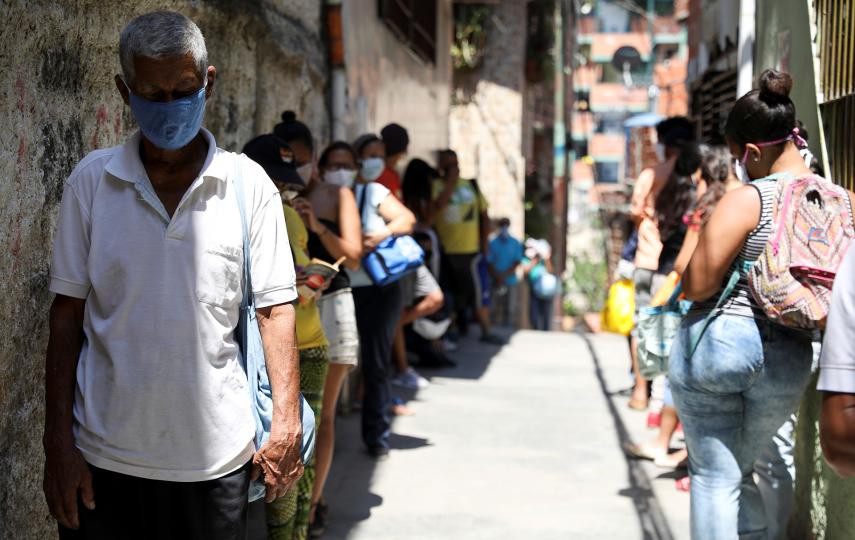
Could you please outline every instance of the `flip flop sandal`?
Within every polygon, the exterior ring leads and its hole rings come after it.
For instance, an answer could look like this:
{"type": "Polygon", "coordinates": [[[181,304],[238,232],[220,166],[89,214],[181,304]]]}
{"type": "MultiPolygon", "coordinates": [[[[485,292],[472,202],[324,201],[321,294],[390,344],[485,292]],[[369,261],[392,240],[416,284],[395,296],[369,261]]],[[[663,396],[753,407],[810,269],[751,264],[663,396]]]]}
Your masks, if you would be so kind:
{"type": "Polygon", "coordinates": [[[623,448],[627,455],[634,458],[655,461],[667,456],[667,450],[663,449],[650,448],[643,445],[639,445],[630,443],[624,443],[623,448]]]}
{"type": "Polygon", "coordinates": [[[654,463],[657,467],[665,469],[688,469],[688,458],[684,458],[678,461],[672,457],[673,453],[660,458],[654,459],[654,463]]]}

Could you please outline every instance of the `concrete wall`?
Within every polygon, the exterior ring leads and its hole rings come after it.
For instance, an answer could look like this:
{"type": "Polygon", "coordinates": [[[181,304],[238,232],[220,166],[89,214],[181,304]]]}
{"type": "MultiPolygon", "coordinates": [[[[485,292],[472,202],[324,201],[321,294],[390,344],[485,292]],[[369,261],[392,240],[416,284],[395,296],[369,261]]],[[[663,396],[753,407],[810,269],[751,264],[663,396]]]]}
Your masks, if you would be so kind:
{"type": "Polygon", "coordinates": [[[350,143],[362,133],[371,132],[378,133],[387,123],[396,122],[408,129],[410,140],[409,157],[422,157],[432,164],[435,160],[435,151],[448,146],[448,117],[450,101],[451,75],[450,55],[452,8],[450,0],[439,0],[437,16],[437,50],[435,63],[423,61],[412,52],[395,36],[378,16],[377,0],[347,0],[343,4],[346,73],[348,91],[346,116],[344,120],[350,143]]]}
{"type": "Polygon", "coordinates": [[[325,55],[320,35],[320,3],[316,0],[191,1],[143,0],[28,2],[12,0],[3,3],[4,24],[0,33],[0,203],[0,272],[3,276],[0,298],[3,338],[0,342],[0,484],[0,538],[42,539],[55,537],[55,525],[49,517],[40,488],[43,458],[40,441],[43,422],[43,362],[47,331],[47,310],[51,297],[47,290],[50,249],[63,182],[77,161],[91,149],[117,144],[135,128],[114,87],[113,78],[119,71],[117,48],[119,30],[132,16],[158,8],[178,9],[196,20],[207,38],[210,62],[219,68],[219,79],[207,111],[206,123],[223,147],[237,149],[253,135],[270,130],[284,108],[295,109],[314,128],[318,139],[326,139],[329,122],[325,112],[325,55]]]}
{"type": "MultiPolygon", "coordinates": [[[[815,538],[820,539],[855,538],[855,515],[852,511],[852,502],[855,498],[855,480],[842,480],[825,463],[818,441],[818,422],[822,396],[816,389],[815,378],[809,386],[800,409],[796,435],[796,472],[795,505],[789,528],[790,538],[815,538]]],[[[811,151],[818,156],[822,156],[822,143],[821,122],[818,110],[815,62],[812,39],[811,14],[808,0],[796,0],[789,2],[779,2],[775,0],[757,0],[755,75],[759,75],[765,68],[783,68],[793,74],[795,83],[791,96],[796,106],[797,112],[809,133],[811,151]]]]}
{"type": "Polygon", "coordinates": [[[526,29],[526,3],[513,0],[504,0],[492,6],[493,13],[487,28],[487,43],[482,64],[471,73],[459,73],[456,77],[457,103],[452,107],[450,124],[451,146],[458,152],[463,177],[477,178],[482,191],[490,204],[490,217],[507,217],[511,219],[513,234],[522,237],[524,216],[523,207],[525,183],[525,165],[523,128],[524,112],[526,29]]]}
{"type": "Polygon", "coordinates": [[[791,96],[796,106],[798,116],[804,124],[810,137],[809,143],[812,152],[817,156],[822,156],[815,65],[811,35],[810,12],[807,0],[798,0],[787,2],[780,2],[773,0],[758,0],[756,7],[756,24],[754,74],[756,80],[763,71],[769,68],[784,69],[792,74],[795,82],[791,96]]]}

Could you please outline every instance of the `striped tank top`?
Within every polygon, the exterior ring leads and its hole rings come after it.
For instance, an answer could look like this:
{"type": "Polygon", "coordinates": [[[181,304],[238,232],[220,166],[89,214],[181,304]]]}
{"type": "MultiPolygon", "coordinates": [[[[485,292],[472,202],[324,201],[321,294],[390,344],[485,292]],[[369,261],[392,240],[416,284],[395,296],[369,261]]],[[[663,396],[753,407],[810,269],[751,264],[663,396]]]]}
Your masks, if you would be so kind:
{"type": "MultiPolygon", "coordinates": [[[[725,274],[723,283],[718,293],[706,301],[696,302],[691,310],[692,313],[704,314],[708,313],[714,309],[729,278],[742,261],[754,262],[758,260],[764,249],[771,232],[773,212],[778,185],[776,181],[765,181],[750,185],[759,192],[761,203],[761,210],[758,225],[749,233],[737,258],[725,274]]],[[[767,319],[765,313],[759,306],[753,297],[748,284],[747,275],[743,274],[740,278],[733,292],[721,307],[720,313],[750,317],[758,319],[767,319]]]]}

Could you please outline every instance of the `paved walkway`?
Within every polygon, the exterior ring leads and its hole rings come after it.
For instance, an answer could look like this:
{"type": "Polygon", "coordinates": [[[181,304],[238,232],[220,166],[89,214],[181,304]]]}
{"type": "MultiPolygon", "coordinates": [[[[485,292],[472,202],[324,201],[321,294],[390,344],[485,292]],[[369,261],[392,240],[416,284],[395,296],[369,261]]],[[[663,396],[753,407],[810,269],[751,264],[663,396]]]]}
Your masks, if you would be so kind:
{"type": "Polygon", "coordinates": [[[431,372],[433,386],[415,395],[398,392],[418,414],[395,420],[391,457],[376,464],[363,453],[359,440],[359,415],[353,414],[339,419],[337,456],[327,491],[332,516],[325,539],[513,539],[688,539],[688,495],[675,491],[673,474],[664,474],[650,464],[627,460],[621,450],[622,441],[647,438],[643,414],[629,411],[620,390],[628,386],[626,340],[618,337],[523,331],[513,335],[508,345],[500,349],[468,341],[454,355],[461,365],[456,369],[431,372]]]}

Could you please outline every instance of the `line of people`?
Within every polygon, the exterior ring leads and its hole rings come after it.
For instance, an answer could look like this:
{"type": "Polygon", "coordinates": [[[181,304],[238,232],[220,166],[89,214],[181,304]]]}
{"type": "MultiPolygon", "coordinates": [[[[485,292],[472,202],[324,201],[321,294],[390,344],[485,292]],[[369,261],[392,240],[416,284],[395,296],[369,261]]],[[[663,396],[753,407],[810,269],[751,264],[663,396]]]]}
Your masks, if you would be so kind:
{"type": "Polygon", "coordinates": [[[852,211],[853,194],[824,180],[818,162],[807,149],[806,136],[789,95],[794,80],[787,74],[767,69],[759,79],[759,87],[736,101],[725,127],[726,147],[697,144],[691,123],[686,118],[670,118],[657,125],[662,160],[656,166],[643,172],[636,184],[631,206],[635,230],[623,255],[634,271],[637,312],[682,314],[682,324],[669,336],[664,325],[653,331],[640,327],[642,342],[650,338],[665,351],[666,366],[650,385],[643,375],[645,359],[637,332],[629,340],[635,383],[628,407],[648,412],[647,425],[660,431],[651,440],[624,447],[629,456],[652,460],[663,468],[688,468],[689,475],[677,484],[691,493],[691,531],[693,539],[785,538],[793,500],[795,414],[813,369],[821,368],[819,390],[842,394],[825,394],[823,445],[833,465],[843,472],[851,471],[852,428],[844,410],[853,389],[850,383],[855,356],[851,350],[851,287],[853,254],[840,264],[855,233],[852,211]],[[686,448],[670,452],[673,437],[682,427],[686,448]],[[681,308],[680,294],[692,307],[681,308]],[[657,310],[644,309],[650,305],[663,306],[657,310]]]}
{"type": "MultiPolygon", "coordinates": [[[[493,295],[500,299],[499,317],[504,325],[514,322],[517,270],[523,265],[525,274],[550,273],[548,245],[541,241],[525,256],[522,244],[510,236],[508,219],[499,220],[499,232],[491,240],[487,204],[476,181],[460,178],[456,154],[450,150],[439,151],[437,170],[421,159],[410,160],[401,179],[397,171],[407,151],[410,136],[404,127],[391,123],[377,135],[364,133],[351,144],[337,140],[321,151],[317,159],[313,135],[291,110],[285,112],[271,134],[260,135],[245,145],[242,153],[261,165],[280,191],[300,296],[296,311],[297,340],[300,357],[300,388],[319,420],[315,464],[308,464],[296,489],[266,506],[267,529],[269,538],[321,537],[330,512],[323,496],[333,457],[336,405],[349,372],[358,364],[360,375],[362,441],[370,457],[383,460],[388,454],[392,415],[414,414],[410,408],[392,396],[392,385],[424,390],[430,383],[409,365],[409,352],[422,368],[442,368],[457,365],[446,353],[456,338],[466,334],[470,319],[480,326],[482,342],[499,345],[505,342],[491,330],[490,300],[493,295]],[[424,264],[390,284],[376,285],[359,261],[389,237],[412,234],[424,252],[424,264]],[[343,269],[328,279],[316,281],[306,270],[317,260],[343,269]]],[[[538,328],[547,329],[551,302],[535,297],[533,312],[539,317],[538,328]]]]}

